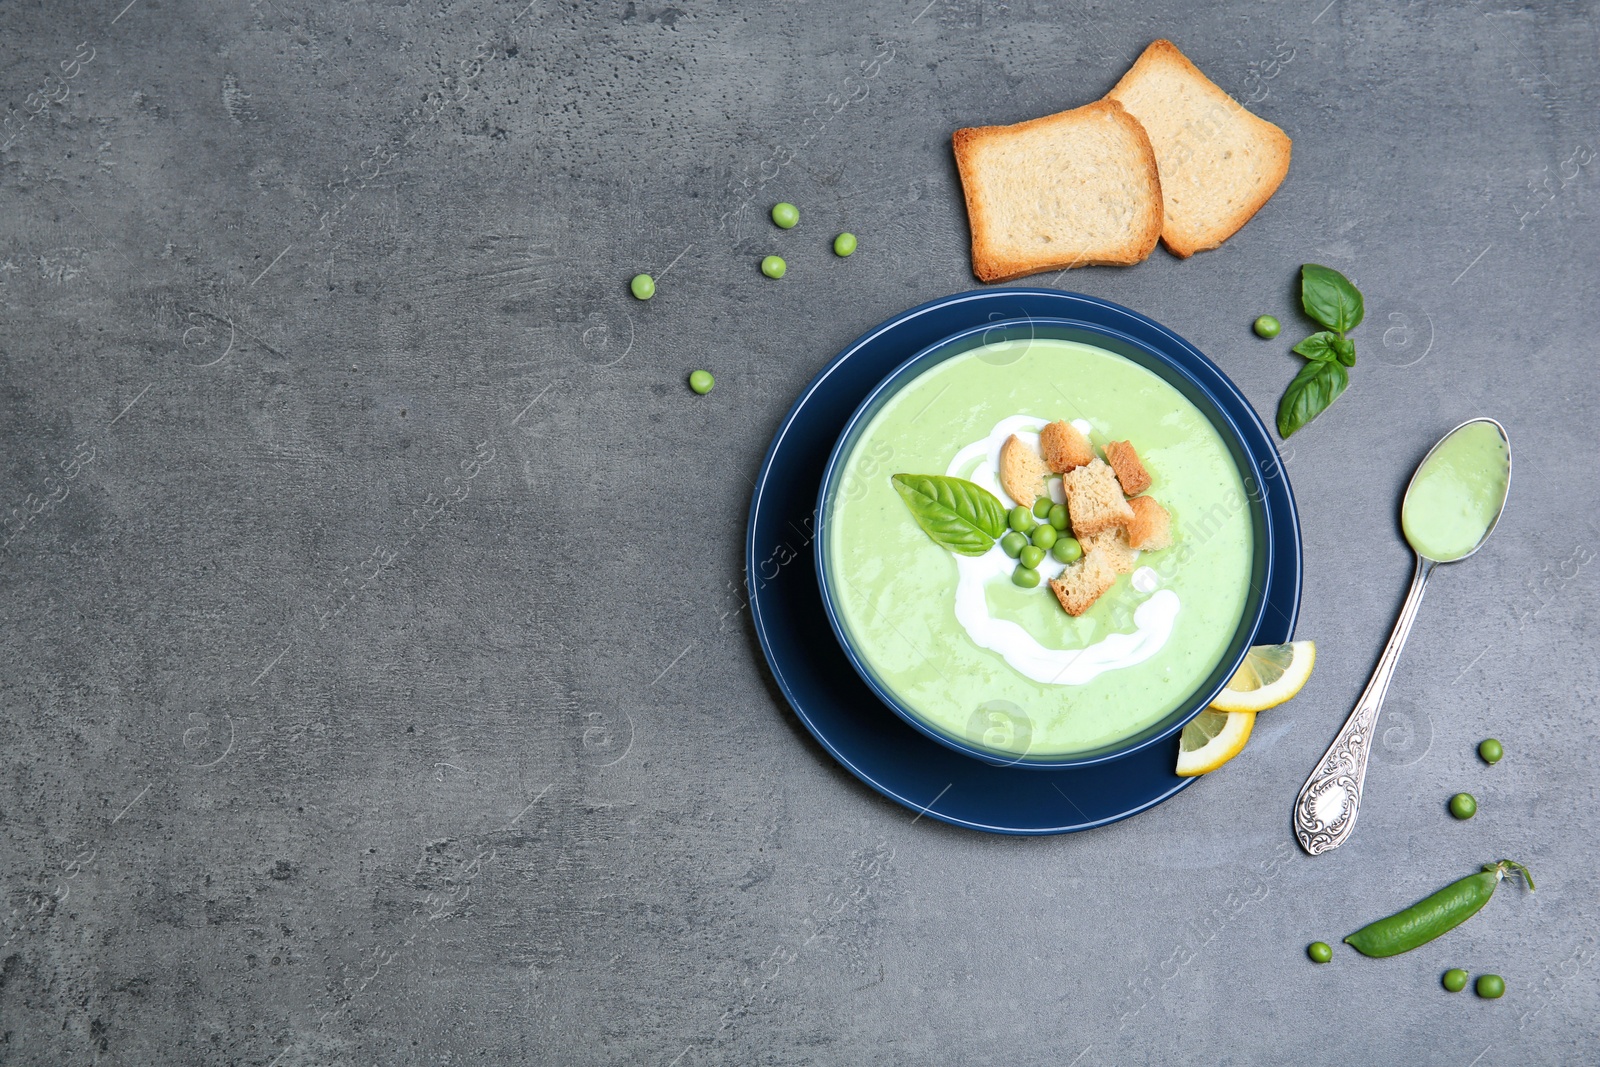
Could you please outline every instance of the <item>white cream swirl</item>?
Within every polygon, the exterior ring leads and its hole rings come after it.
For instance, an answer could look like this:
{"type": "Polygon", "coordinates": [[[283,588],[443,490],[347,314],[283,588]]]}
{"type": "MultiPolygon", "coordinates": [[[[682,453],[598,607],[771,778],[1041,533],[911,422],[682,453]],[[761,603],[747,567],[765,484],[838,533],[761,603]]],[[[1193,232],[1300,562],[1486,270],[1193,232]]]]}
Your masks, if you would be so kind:
{"type": "MultiPolygon", "coordinates": [[[[1155,655],[1168,641],[1181,603],[1173,591],[1159,588],[1159,577],[1152,568],[1140,567],[1130,577],[1134,591],[1151,594],[1133,613],[1133,633],[1112,633],[1081,649],[1047,648],[1016,622],[992,617],[984,590],[988,582],[1008,578],[1017,564],[997,545],[980,558],[953,554],[959,574],[954,603],[956,618],[977,646],[999,653],[1010,667],[1032,680],[1046,684],[1083,685],[1105,671],[1133,666],[1155,655]]],[[[1021,414],[1000,420],[987,437],[960,449],[947,468],[946,475],[965,478],[992,492],[1008,507],[1016,504],[999,485],[997,472],[1001,447],[1012,434],[1036,448],[1039,432],[1049,421],[1021,414]]],[[[1039,567],[1042,595],[1051,595],[1043,583],[1058,576],[1065,566],[1048,554],[1039,567]]],[[[1060,483],[1052,480],[1050,492],[1057,504],[1065,501],[1060,483]]],[[[1081,418],[1072,424],[1087,436],[1092,426],[1081,418]]]]}

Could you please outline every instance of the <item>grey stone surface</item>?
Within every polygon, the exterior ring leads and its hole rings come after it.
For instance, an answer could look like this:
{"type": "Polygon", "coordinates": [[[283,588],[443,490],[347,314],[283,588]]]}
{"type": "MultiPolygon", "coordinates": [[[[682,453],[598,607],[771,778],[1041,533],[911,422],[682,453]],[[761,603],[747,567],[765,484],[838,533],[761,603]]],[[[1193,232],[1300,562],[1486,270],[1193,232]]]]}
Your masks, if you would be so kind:
{"type": "Polygon", "coordinates": [[[0,576],[0,1062],[20,1064],[865,1063],[1045,1064],[1593,1063],[1600,1006],[1597,820],[1595,363],[1597,15],[1594,3],[1011,4],[970,0],[729,6],[499,0],[413,4],[117,0],[0,7],[0,509],[8,516],[0,576]],[[739,606],[744,511],[764,446],[797,390],[845,342],[899,309],[973,285],[948,136],[959,125],[1016,121],[1098,97],[1152,37],[1171,36],[1216,80],[1295,137],[1290,178],[1260,216],[1218,252],[1072,273],[1058,283],[1146,311],[1195,341],[1269,414],[1296,360],[1248,331],[1268,311],[1296,330],[1294,271],[1307,259],[1344,269],[1368,296],[1351,391],[1287,450],[1304,520],[1307,573],[1300,635],[1318,640],[1319,669],[1300,699],[1262,719],[1248,751],[1224,772],[1133,821],[1069,837],[1018,841],[951,829],[888,804],[832,763],[780,702],[739,606]],[[1288,805],[1371,669],[1409,577],[1395,506],[1410,467],[1441,431],[1482,411],[1510,426],[1517,462],[1510,511],[1485,552],[1436,578],[1397,680],[1359,829],[1340,852],[1311,861],[1291,845],[1288,805]],[[1503,854],[1533,867],[1540,891],[1505,889],[1471,925],[1409,957],[1311,967],[1302,953],[1503,854]],[[1450,965],[1507,976],[1503,1001],[1441,994],[1437,975],[1450,965]],[[802,206],[801,228],[780,234],[762,216],[780,198],[802,206]],[[1471,823],[1452,822],[1443,801],[1465,787],[1482,801],[1471,823]],[[1489,770],[1471,752],[1485,734],[1503,738],[1508,757],[1489,770]],[[862,237],[855,258],[835,261],[827,240],[846,227],[862,237]],[[625,291],[641,268],[661,282],[648,305],[625,291]],[[697,365],[718,375],[704,399],[682,384],[697,365]],[[773,250],[790,262],[779,284],[754,269],[773,250]]]}

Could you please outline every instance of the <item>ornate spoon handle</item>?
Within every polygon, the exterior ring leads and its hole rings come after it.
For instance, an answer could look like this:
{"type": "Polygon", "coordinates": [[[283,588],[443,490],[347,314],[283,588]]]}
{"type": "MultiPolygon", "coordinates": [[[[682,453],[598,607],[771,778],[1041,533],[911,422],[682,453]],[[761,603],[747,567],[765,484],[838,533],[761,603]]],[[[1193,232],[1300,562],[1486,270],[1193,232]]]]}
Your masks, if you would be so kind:
{"type": "Polygon", "coordinates": [[[1369,682],[1350,715],[1298,795],[1293,816],[1294,830],[1301,846],[1308,854],[1317,855],[1340,846],[1350,835],[1357,817],[1376,722],[1401,652],[1420,605],[1427,581],[1437,562],[1419,555],[1410,589],[1389,640],[1380,657],[1369,682]]]}

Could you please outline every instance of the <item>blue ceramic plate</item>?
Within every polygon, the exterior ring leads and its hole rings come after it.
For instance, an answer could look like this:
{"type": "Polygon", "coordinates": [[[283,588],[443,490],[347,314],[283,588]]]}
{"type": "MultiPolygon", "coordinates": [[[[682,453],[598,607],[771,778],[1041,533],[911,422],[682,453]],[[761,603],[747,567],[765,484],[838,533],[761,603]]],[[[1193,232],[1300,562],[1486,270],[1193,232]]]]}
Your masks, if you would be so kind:
{"type": "Polygon", "coordinates": [[[831,754],[866,784],[914,811],[957,825],[994,832],[1042,835],[1090,828],[1138,813],[1171,796],[1190,782],[1173,774],[1178,745],[1176,725],[1141,740],[1137,747],[1094,763],[1055,769],[993,765],[965,755],[919,731],[884,705],[855,670],[834,636],[820,596],[811,543],[818,529],[815,505],[827,460],[856,409],[894,371],[921,350],[976,326],[1010,327],[1012,320],[1045,319],[1064,321],[1130,350],[1156,354],[1192,379],[1237,432],[1247,462],[1240,462],[1247,489],[1263,500],[1270,531],[1270,563],[1261,592],[1262,615],[1252,643],[1290,641],[1299,606],[1301,554],[1296,506],[1275,448],[1261,420],[1222,372],[1184,339],[1142,315],[1094,297],[1043,289],[992,289],[953,296],[917,307],[877,327],[849,346],[810,383],[788,413],[767,452],[752,500],[747,539],[747,582],[756,633],[777,682],[802,722],[831,754]]]}

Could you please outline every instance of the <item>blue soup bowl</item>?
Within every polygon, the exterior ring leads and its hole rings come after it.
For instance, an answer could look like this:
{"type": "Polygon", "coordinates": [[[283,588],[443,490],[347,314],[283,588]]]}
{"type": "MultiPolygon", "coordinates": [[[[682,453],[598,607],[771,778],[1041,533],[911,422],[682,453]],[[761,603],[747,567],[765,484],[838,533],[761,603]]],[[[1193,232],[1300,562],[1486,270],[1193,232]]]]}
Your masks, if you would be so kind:
{"type": "Polygon", "coordinates": [[[1140,315],[1105,301],[1073,294],[1085,304],[1083,318],[1025,316],[1003,319],[951,334],[914,353],[890,373],[861,401],[837,440],[823,474],[816,509],[815,561],[822,599],[830,624],[850,663],[878,698],[912,727],[949,748],[994,765],[1056,769],[1103,763],[1169,739],[1210,703],[1236,671],[1259,630],[1267,604],[1264,594],[1275,551],[1273,520],[1263,482],[1283,476],[1280,461],[1257,416],[1230,380],[1192,345],[1140,315]],[[1243,481],[1253,532],[1253,555],[1249,593],[1235,633],[1215,667],[1185,701],[1157,723],[1103,747],[1066,754],[1021,755],[989,748],[951,733],[923,717],[873,671],[841,620],[828,558],[828,521],[846,462],[871,419],[903,387],[940,362],[989,344],[1027,339],[1055,339],[1080,342],[1120,355],[1162,377],[1208,418],[1231,453],[1243,481]]]}

